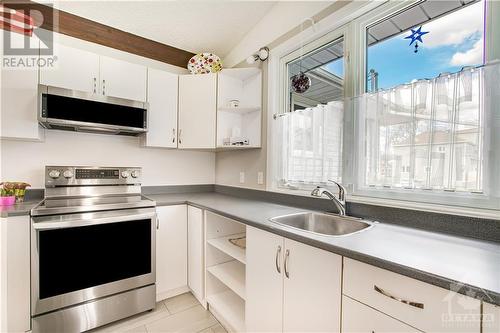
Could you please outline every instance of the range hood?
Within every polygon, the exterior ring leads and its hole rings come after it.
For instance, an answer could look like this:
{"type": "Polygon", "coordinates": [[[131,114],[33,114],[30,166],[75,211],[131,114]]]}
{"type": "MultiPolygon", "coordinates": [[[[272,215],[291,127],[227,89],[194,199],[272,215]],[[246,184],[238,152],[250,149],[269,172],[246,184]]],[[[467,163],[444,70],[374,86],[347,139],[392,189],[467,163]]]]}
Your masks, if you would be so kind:
{"type": "Polygon", "coordinates": [[[67,130],[71,131],[121,135],[136,136],[141,134],[147,132],[147,103],[105,96],[100,96],[95,94],[42,85],[39,85],[39,110],[38,119],[40,124],[44,127],[50,129],[67,130]]]}

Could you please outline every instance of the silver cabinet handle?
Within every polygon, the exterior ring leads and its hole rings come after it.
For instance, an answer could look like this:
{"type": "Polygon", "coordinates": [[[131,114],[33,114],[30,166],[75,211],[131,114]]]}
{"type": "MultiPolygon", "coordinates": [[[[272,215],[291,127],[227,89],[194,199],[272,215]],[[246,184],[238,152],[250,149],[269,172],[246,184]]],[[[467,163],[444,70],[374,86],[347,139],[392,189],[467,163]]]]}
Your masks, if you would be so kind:
{"type": "Polygon", "coordinates": [[[95,76],[93,79],[93,92],[96,93],[97,91],[97,79],[95,76]]]}
{"type": "Polygon", "coordinates": [[[177,129],[173,128],[173,131],[172,136],[173,134],[172,139],[172,143],[175,143],[176,132],[175,134],[176,130],[177,129]]]}
{"type": "Polygon", "coordinates": [[[280,274],[281,274],[281,270],[280,266],[281,266],[280,262],[281,252],[281,246],[278,246],[276,254],[275,263],[277,272],[280,274]]]}
{"type": "Polygon", "coordinates": [[[424,309],[424,305],[425,304],[421,303],[410,301],[405,300],[394,296],[390,294],[384,290],[375,285],[374,286],[374,290],[382,295],[392,299],[411,306],[421,309],[424,309]]]}
{"type": "Polygon", "coordinates": [[[290,278],[288,267],[289,254],[290,254],[289,250],[287,249],[285,253],[284,268],[285,276],[288,278],[290,278]]]}
{"type": "Polygon", "coordinates": [[[182,140],[181,137],[182,133],[182,129],[179,129],[178,132],[178,143],[181,144],[182,144],[182,140]]]}
{"type": "Polygon", "coordinates": [[[156,229],[159,230],[160,226],[160,221],[157,215],[156,220],[156,229]]]}
{"type": "Polygon", "coordinates": [[[103,86],[102,87],[102,95],[105,95],[105,79],[103,79],[102,82],[103,86]]]}

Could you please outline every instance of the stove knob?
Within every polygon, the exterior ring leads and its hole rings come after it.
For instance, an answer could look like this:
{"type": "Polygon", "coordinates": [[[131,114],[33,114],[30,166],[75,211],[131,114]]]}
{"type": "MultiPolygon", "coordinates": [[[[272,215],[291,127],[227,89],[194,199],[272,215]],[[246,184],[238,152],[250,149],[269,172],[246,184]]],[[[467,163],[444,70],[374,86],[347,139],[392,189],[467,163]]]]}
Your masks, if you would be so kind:
{"type": "Polygon", "coordinates": [[[68,179],[73,177],[73,173],[72,170],[68,170],[70,169],[66,170],[63,172],[63,176],[68,179]]]}
{"type": "Polygon", "coordinates": [[[48,174],[50,178],[56,179],[60,177],[60,171],[58,170],[52,169],[54,170],[50,170],[48,174]]]}
{"type": "Polygon", "coordinates": [[[139,171],[135,170],[133,172],[132,170],[131,176],[134,178],[138,178],[140,175],[139,171]]]}
{"type": "Polygon", "coordinates": [[[121,172],[121,177],[124,178],[128,178],[130,176],[130,172],[125,170],[121,172]]]}

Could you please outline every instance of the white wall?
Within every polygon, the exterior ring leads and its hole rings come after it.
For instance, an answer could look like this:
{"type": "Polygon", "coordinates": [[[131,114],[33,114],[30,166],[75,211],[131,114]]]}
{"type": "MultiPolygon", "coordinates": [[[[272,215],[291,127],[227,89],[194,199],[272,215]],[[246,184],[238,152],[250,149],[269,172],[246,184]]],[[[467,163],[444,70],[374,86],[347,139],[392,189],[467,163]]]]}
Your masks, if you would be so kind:
{"type": "Polygon", "coordinates": [[[276,3],[266,15],[259,22],[253,29],[249,31],[224,59],[223,63],[225,67],[232,67],[243,61],[249,56],[257,51],[260,47],[269,46],[283,35],[287,33],[294,28],[301,25],[303,20],[313,16],[327,7],[332,5],[333,1],[284,1],[276,3]]]}
{"type": "Polygon", "coordinates": [[[44,188],[44,166],[49,165],[57,165],[134,166],[143,168],[143,185],[211,184],[215,183],[215,153],[164,149],[158,148],[143,148],[138,137],[113,136],[98,134],[90,134],[51,130],[46,130],[45,142],[35,142],[8,140],[1,140],[1,158],[0,179],[4,181],[24,181],[30,183],[33,188],[44,188]]]}

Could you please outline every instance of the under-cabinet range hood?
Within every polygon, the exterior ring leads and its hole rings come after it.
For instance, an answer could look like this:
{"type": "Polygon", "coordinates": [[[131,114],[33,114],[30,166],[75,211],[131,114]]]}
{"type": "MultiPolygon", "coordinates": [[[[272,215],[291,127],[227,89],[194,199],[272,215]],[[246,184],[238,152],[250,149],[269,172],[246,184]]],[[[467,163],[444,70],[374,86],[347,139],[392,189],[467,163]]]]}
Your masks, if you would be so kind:
{"type": "Polygon", "coordinates": [[[39,108],[38,119],[40,124],[44,127],[50,129],[66,130],[82,132],[125,135],[134,136],[147,132],[147,103],[119,98],[98,95],[98,94],[65,89],[43,85],[39,85],[39,108]]]}

